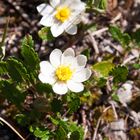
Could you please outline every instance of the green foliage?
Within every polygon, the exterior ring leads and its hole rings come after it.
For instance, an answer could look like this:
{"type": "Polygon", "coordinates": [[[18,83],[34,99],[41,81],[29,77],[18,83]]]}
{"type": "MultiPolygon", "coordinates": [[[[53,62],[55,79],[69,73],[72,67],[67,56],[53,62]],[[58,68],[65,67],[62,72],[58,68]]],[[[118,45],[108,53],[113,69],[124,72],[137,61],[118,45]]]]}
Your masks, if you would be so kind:
{"type": "Polygon", "coordinates": [[[133,64],[133,67],[136,69],[140,69],[140,64],[133,64]]]}
{"type": "Polygon", "coordinates": [[[53,117],[50,117],[51,121],[56,125],[57,125],[58,128],[57,129],[55,132],[55,139],[58,140],[67,140],[69,138],[70,140],[74,140],[74,135],[76,139],[77,140],[83,140],[84,133],[82,127],[76,125],[78,124],[71,122],[69,122],[65,121],[60,119],[60,120],[52,118],[53,117]]]}
{"type": "Polygon", "coordinates": [[[51,85],[43,83],[40,83],[40,82],[36,84],[35,87],[38,93],[40,94],[47,93],[48,94],[52,92],[52,88],[51,85]]]}
{"type": "Polygon", "coordinates": [[[119,102],[119,98],[117,94],[113,93],[111,96],[114,101],[119,102]]]}
{"type": "Polygon", "coordinates": [[[53,99],[51,103],[51,110],[54,112],[60,112],[62,108],[62,101],[58,99],[53,99]]]}
{"type": "Polygon", "coordinates": [[[73,113],[73,112],[77,111],[77,110],[80,106],[80,98],[75,94],[69,94],[67,97],[68,106],[69,110],[69,113],[73,113]]]}
{"type": "Polygon", "coordinates": [[[39,36],[42,40],[51,41],[55,38],[52,36],[51,30],[50,32],[50,28],[46,27],[45,27],[41,28],[41,29],[38,33],[39,36]]]}
{"type": "Polygon", "coordinates": [[[106,85],[107,80],[105,78],[101,77],[98,82],[98,86],[101,87],[107,86],[106,85]]]}
{"type": "Polygon", "coordinates": [[[27,71],[23,64],[14,58],[9,58],[7,61],[7,69],[8,73],[13,80],[19,82],[21,82],[28,79],[27,71]]]}
{"type": "Polygon", "coordinates": [[[81,53],[87,57],[87,59],[90,58],[90,50],[88,49],[85,50],[81,53]]]}
{"type": "Polygon", "coordinates": [[[111,76],[113,76],[113,81],[114,83],[125,82],[127,78],[128,73],[128,69],[124,66],[118,66],[114,68],[110,73],[111,76]]]}
{"type": "Polygon", "coordinates": [[[92,66],[94,67],[92,67],[95,72],[97,72],[98,76],[101,77],[107,77],[110,71],[114,68],[114,64],[112,62],[108,61],[104,61],[97,63],[94,65],[92,66]]]}
{"type": "Polygon", "coordinates": [[[31,133],[32,132],[37,138],[40,138],[42,140],[49,140],[50,136],[50,134],[49,130],[44,128],[45,127],[41,127],[33,126],[31,125],[29,129],[31,133]]]}
{"type": "Polygon", "coordinates": [[[18,123],[19,124],[22,126],[26,126],[29,125],[29,121],[30,123],[28,116],[25,114],[18,114],[14,117],[18,123]]]}
{"type": "Polygon", "coordinates": [[[34,48],[34,42],[31,35],[26,35],[26,38],[25,36],[22,42],[22,47],[27,46],[28,46],[32,48],[34,48]]]}
{"type": "Polygon", "coordinates": [[[93,4],[94,2],[94,0],[87,0],[87,4],[90,8],[93,4]]]}
{"type": "Polygon", "coordinates": [[[107,0],[94,0],[94,3],[95,7],[102,9],[106,9],[107,5],[107,0]]]}
{"type": "Polygon", "coordinates": [[[131,38],[128,33],[124,33],[122,32],[121,31],[117,26],[110,26],[109,31],[114,39],[121,43],[122,46],[125,47],[128,45],[131,40],[131,38]]]}
{"type": "Polygon", "coordinates": [[[140,44],[140,38],[139,40],[140,34],[140,29],[138,29],[132,34],[132,38],[137,45],[139,46],[140,44]]]}
{"type": "Polygon", "coordinates": [[[1,61],[0,64],[0,75],[4,75],[4,74],[8,73],[7,68],[6,62],[1,61]]]}
{"type": "Polygon", "coordinates": [[[1,80],[0,83],[0,94],[7,99],[9,99],[7,100],[14,104],[18,107],[20,107],[23,102],[25,99],[25,94],[20,91],[16,86],[16,85],[5,80],[1,80]]]}
{"type": "Polygon", "coordinates": [[[30,37],[29,35],[25,37],[22,42],[21,53],[24,59],[23,62],[26,67],[27,65],[28,70],[31,71],[38,70],[39,68],[39,59],[37,54],[33,48],[34,44],[31,35],[30,37]]]}

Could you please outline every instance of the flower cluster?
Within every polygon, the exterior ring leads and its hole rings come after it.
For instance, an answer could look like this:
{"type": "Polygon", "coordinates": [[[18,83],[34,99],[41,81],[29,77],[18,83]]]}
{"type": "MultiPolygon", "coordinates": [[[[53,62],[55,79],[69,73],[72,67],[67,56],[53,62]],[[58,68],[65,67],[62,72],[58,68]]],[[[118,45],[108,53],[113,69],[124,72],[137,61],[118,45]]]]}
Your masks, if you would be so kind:
{"type": "Polygon", "coordinates": [[[79,0],[50,0],[50,5],[45,4],[45,3],[42,4],[37,7],[38,12],[43,16],[40,22],[41,25],[48,27],[50,27],[52,35],[55,37],[56,37],[63,33],[64,31],[68,33],[69,34],[73,35],[77,33],[77,26],[76,26],[81,20],[81,15],[84,13],[85,9],[85,3],[84,3],[79,0]]]}
{"type": "Polygon", "coordinates": [[[44,83],[46,83],[51,84],[54,92],[61,95],[66,94],[68,91],[68,89],[72,91],[73,92],[80,92],[84,90],[84,85],[81,83],[83,82],[87,80],[88,80],[91,75],[91,70],[87,68],[85,68],[87,61],[87,60],[86,56],[82,55],[75,56],[75,53],[73,49],[71,48],[67,48],[62,54],[62,51],[58,49],[53,50],[51,53],[49,58],[50,62],[48,61],[44,61],[40,62],[40,70],[39,79],[44,83]]]}

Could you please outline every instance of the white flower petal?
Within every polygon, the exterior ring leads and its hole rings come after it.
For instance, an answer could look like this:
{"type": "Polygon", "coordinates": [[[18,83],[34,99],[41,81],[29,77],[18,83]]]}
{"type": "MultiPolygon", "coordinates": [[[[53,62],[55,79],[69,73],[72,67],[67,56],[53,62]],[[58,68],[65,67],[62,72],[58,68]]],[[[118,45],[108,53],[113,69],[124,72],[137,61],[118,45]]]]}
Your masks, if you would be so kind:
{"type": "Polygon", "coordinates": [[[47,16],[43,16],[41,20],[40,19],[40,24],[47,27],[51,27],[54,23],[54,19],[52,15],[48,16],[47,14],[47,16]]]}
{"type": "Polygon", "coordinates": [[[65,29],[66,32],[71,35],[75,35],[77,32],[77,26],[75,25],[71,25],[70,27],[65,29]]]}
{"type": "Polygon", "coordinates": [[[74,51],[72,48],[70,48],[66,49],[63,53],[63,57],[66,57],[70,56],[74,57],[75,56],[75,52],[74,51]]]}
{"type": "Polygon", "coordinates": [[[53,91],[57,94],[62,95],[67,93],[68,89],[66,84],[61,82],[58,82],[54,84],[53,87],[53,91]]]}
{"type": "Polygon", "coordinates": [[[50,0],[50,2],[51,6],[55,8],[57,6],[60,4],[60,0],[50,0]]]}
{"type": "Polygon", "coordinates": [[[84,90],[84,87],[82,83],[78,83],[71,80],[67,82],[68,87],[71,91],[76,92],[80,92],[84,90]]]}
{"type": "Polygon", "coordinates": [[[69,56],[67,57],[62,57],[61,65],[62,64],[63,65],[70,66],[72,70],[75,70],[77,67],[77,61],[75,57],[69,56]]]}
{"type": "Polygon", "coordinates": [[[51,7],[51,6],[44,3],[42,5],[41,3],[38,7],[37,5],[37,10],[42,16],[46,16],[51,14],[53,12],[54,8],[51,7]]]}
{"type": "Polygon", "coordinates": [[[47,83],[52,85],[53,84],[57,81],[56,80],[54,76],[49,75],[45,75],[42,73],[41,72],[38,76],[39,80],[43,83],[47,83]]]}
{"type": "Polygon", "coordinates": [[[71,66],[76,63],[75,53],[73,49],[71,48],[66,49],[64,52],[63,52],[61,60],[61,64],[67,65],[71,65],[71,66]]]}
{"type": "Polygon", "coordinates": [[[52,51],[50,55],[50,59],[49,57],[51,63],[54,67],[58,67],[61,63],[61,59],[62,53],[60,49],[56,49],[52,51]]]}
{"type": "Polygon", "coordinates": [[[86,4],[83,2],[74,2],[76,3],[72,3],[70,6],[70,8],[75,10],[79,13],[78,14],[82,12],[83,10],[84,12],[86,8],[86,4]],[[78,5],[78,6],[77,7],[77,5],[78,5]]]}
{"type": "Polygon", "coordinates": [[[76,57],[77,61],[78,67],[82,68],[86,66],[87,61],[87,57],[84,55],[79,55],[76,57]]]}
{"type": "Polygon", "coordinates": [[[55,70],[53,66],[47,61],[44,61],[40,62],[40,69],[41,73],[42,73],[46,75],[53,73],[55,70]]]}
{"type": "Polygon", "coordinates": [[[65,26],[63,25],[66,25],[58,22],[54,23],[54,24],[51,28],[51,32],[54,37],[57,37],[63,33],[64,31],[65,26]]]}
{"type": "Polygon", "coordinates": [[[83,68],[82,70],[75,73],[74,74],[72,78],[72,80],[74,80],[76,82],[83,82],[89,79],[92,73],[91,70],[87,68],[83,68]]]}

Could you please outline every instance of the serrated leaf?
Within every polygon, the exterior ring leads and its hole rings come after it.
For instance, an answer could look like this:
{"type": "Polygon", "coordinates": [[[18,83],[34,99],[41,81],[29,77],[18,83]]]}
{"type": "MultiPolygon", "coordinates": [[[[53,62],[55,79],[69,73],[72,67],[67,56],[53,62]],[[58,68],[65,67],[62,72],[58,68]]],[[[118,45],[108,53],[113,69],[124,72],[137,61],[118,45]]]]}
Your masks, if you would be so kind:
{"type": "Polygon", "coordinates": [[[52,92],[52,88],[51,85],[44,83],[37,83],[35,86],[36,89],[39,94],[46,93],[47,93],[47,94],[52,92]]]}
{"type": "Polygon", "coordinates": [[[51,110],[54,112],[60,112],[62,108],[62,101],[58,99],[53,99],[53,101],[51,103],[51,110]]]}
{"type": "Polygon", "coordinates": [[[49,134],[49,131],[47,130],[41,130],[40,128],[36,128],[35,132],[34,130],[34,135],[39,138],[47,137],[45,136],[49,134]]]}
{"type": "Polygon", "coordinates": [[[122,33],[120,29],[116,26],[110,26],[109,31],[114,39],[120,42],[123,47],[124,47],[129,44],[129,43],[131,39],[131,38],[128,33],[122,33]]]}
{"type": "Polygon", "coordinates": [[[54,37],[53,37],[51,32],[50,29],[51,28],[45,27],[41,28],[41,29],[38,33],[39,37],[43,40],[50,41],[54,39],[54,37]]]}
{"type": "Polygon", "coordinates": [[[34,48],[34,42],[31,35],[26,35],[26,38],[25,36],[22,42],[22,46],[25,46],[23,45],[27,46],[26,45],[32,47],[30,48],[34,48]]]}
{"type": "Polygon", "coordinates": [[[77,111],[78,107],[79,109],[80,103],[80,98],[76,98],[72,99],[72,101],[68,103],[68,106],[70,110],[69,112],[72,113],[76,111],[77,111]]]}
{"type": "Polygon", "coordinates": [[[64,128],[60,126],[56,132],[56,138],[54,139],[59,140],[67,140],[67,134],[64,128]]]}
{"type": "MultiPolygon", "coordinates": [[[[24,61],[23,61],[30,71],[38,70],[39,68],[39,59],[37,54],[33,48],[32,45],[31,41],[32,43],[31,39],[30,41],[23,41],[21,49],[21,53],[24,59],[24,61]],[[30,44],[27,44],[28,43],[30,44]]],[[[28,40],[28,37],[25,37],[24,40],[28,40]]]]}
{"type": "Polygon", "coordinates": [[[23,102],[25,99],[25,94],[21,93],[16,87],[17,86],[7,81],[2,80],[1,82],[0,80],[0,94],[4,97],[9,101],[14,104],[18,107],[20,107],[23,102]]]}
{"type": "Polygon", "coordinates": [[[128,73],[128,69],[124,66],[118,66],[113,69],[112,70],[110,73],[111,76],[113,76],[113,81],[114,83],[125,82],[127,78],[128,73]]]}
{"type": "Polygon", "coordinates": [[[103,61],[98,63],[97,62],[94,66],[93,64],[93,68],[92,66],[93,70],[97,72],[99,76],[99,78],[102,77],[107,77],[110,71],[114,68],[114,64],[112,62],[108,61],[103,61]]]}
{"type": "Polygon", "coordinates": [[[23,64],[14,58],[11,58],[7,60],[7,67],[8,73],[10,76],[14,81],[21,82],[27,80],[27,71],[23,64]]]}
{"type": "Polygon", "coordinates": [[[2,61],[0,63],[0,75],[7,74],[8,73],[7,68],[7,66],[6,62],[2,61]]]}
{"type": "MultiPolygon", "coordinates": [[[[77,125],[78,124],[72,122],[68,124],[69,133],[70,132],[74,134],[72,135],[77,135],[74,137],[80,138],[75,140],[83,140],[84,138],[84,131],[82,127],[77,125]],[[72,132],[77,132],[75,134],[72,132]]],[[[73,136],[71,137],[74,138],[73,136]]]]}

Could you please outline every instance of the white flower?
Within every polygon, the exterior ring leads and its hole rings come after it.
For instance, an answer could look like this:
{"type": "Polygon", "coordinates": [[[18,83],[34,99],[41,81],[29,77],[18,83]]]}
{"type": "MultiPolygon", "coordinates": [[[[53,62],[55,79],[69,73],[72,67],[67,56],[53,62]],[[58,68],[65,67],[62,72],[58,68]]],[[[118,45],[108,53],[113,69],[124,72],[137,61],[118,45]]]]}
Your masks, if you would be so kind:
{"type": "Polygon", "coordinates": [[[125,83],[118,89],[117,94],[121,103],[124,104],[125,104],[131,101],[132,97],[132,83],[129,81],[125,83]]]}
{"type": "Polygon", "coordinates": [[[51,31],[53,36],[56,37],[63,33],[65,31],[69,34],[73,35],[77,33],[77,28],[76,24],[78,24],[81,20],[81,16],[82,14],[85,10],[85,3],[84,3],[79,0],[50,0],[50,5],[48,5],[44,3],[38,6],[37,7],[38,12],[43,16],[40,22],[40,24],[47,27],[51,27],[51,31]]]}
{"type": "Polygon", "coordinates": [[[66,94],[68,91],[68,89],[72,91],[73,92],[80,92],[84,90],[84,85],[81,83],[83,82],[87,80],[88,80],[91,75],[91,70],[87,68],[85,68],[87,60],[86,56],[82,55],[75,56],[75,53],[73,49],[72,48],[68,48],[62,54],[61,50],[57,49],[53,50],[51,53],[49,58],[50,62],[46,61],[44,61],[40,62],[40,72],[39,76],[38,76],[41,82],[51,84],[54,92],[61,95],[66,94]]]}

